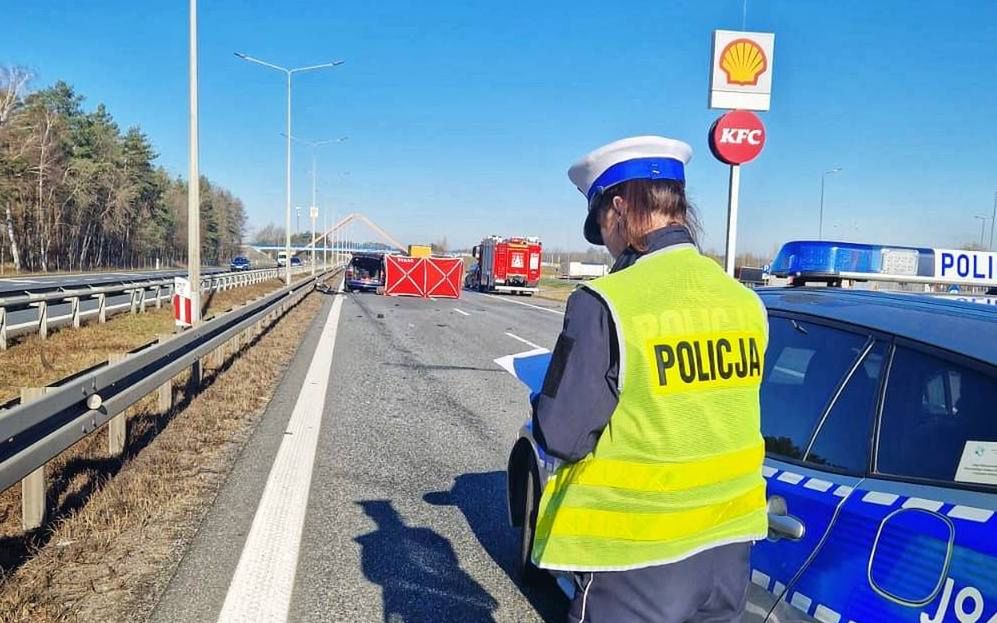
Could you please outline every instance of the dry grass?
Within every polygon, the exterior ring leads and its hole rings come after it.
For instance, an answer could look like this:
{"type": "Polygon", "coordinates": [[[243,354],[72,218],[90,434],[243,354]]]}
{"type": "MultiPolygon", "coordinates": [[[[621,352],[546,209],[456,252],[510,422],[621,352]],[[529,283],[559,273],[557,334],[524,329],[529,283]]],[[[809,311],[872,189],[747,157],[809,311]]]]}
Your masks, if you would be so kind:
{"type": "MultiPolygon", "coordinates": [[[[109,354],[127,352],[154,339],[159,335],[173,332],[174,324],[169,306],[160,309],[150,308],[145,313],[137,314],[124,313],[109,317],[105,324],[89,323],[78,329],[66,328],[54,331],[44,341],[36,335],[26,336],[0,355],[0,403],[18,395],[21,387],[36,387],[45,385],[107,360],[109,354]]],[[[280,280],[270,280],[258,284],[214,293],[205,297],[202,307],[205,316],[219,313],[281,287],[280,280]]]]}
{"type": "Polygon", "coordinates": [[[166,414],[156,412],[154,401],[147,400],[130,410],[127,456],[120,460],[106,456],[106,434],[93,434],[48,465],[50,525],[30,535],[19,534],[19,488],[0,494],[0,566],[6,566],[9,575],[0,585],[0,623],[30,622],[35,623],[145,621],[236,458],[274,392],[278,380],[322,302],[322,295],[313,293],[239,355],[228,360],[222,369],[210,372],[199,394],[187,397],[182,387],[174,390],[178,406],[166,414]]]}

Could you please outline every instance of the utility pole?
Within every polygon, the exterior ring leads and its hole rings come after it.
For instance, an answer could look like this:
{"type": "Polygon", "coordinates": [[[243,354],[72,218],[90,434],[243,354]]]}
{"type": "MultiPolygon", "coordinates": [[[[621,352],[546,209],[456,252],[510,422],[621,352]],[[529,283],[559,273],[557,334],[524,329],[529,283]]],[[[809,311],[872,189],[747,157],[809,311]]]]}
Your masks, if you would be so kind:
{"type": "Polygon", "coordinates": [[[992,213],[991,218],[991,226],[989,240],[989,250],[993,252],[994,236],[994,226],[997,221],[997,190],[994,193],[994,204],[992,213]]]}
{"type": "Polygon", "coordinates": [[[198,72],[197,31],[197,0],[190,0],[189,31],[189,160],[188,183],[188,273],[191,295],[191,326],[199,325],[201,314],[200,277],[200,241],[198,137],[198,72]]]}
{"type": "Polygon", "coordinates": [[[318,208],[314,205],[310,207],[311,231],[312,235],[311,250],[311,275],[314,276],[316,271],[316,251],[315,247],[316,243],[316,222],[318,215],[318,208]]]}
{"type": "Polygon", "coordinates": [[[285,251],[287,255],[287,262],[285,266],[285,283],[289,286],[291,282],[291,268],[290,263],[291,251],[291,142],[292,138],[291,125],[291,116],[292,112],[291,101],[291,80],[293,74],[303,72],[336,67],[340,65],[345,61],[339,60],[323,64],[294,68],[287,68],[254,58],[236,51],[235,55],[240,59],[267,67],[282,72],[286,75],[286,135],[285,214],[285,251]]]}

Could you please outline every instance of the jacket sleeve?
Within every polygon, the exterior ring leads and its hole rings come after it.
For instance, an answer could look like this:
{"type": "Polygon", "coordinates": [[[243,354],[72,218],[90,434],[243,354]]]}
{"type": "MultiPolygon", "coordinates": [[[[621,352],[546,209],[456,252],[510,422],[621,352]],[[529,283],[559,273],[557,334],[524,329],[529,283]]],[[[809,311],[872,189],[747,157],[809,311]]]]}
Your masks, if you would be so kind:
{"type": "Polygon", "coordinates": [[[536,440],[546,452],[565,461],[576,462],[593,450],[618,403],[618,348],[615,331],[608,308],[594,293],[582,288],[572,294],[568,300],[563,329],[557,341],[542,392],[533,400],[533,433],[536,440]]]}

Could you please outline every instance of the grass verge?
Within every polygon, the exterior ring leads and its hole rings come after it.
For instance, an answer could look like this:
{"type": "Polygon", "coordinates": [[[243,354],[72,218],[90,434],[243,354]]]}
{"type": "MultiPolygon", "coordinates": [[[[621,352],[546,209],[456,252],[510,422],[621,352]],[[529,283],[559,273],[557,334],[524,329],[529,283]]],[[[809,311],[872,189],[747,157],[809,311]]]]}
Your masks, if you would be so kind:
{"type": "Polygon", "coordinates": [[[167,413],[159,413],[150,397],[129,410],[127,455],[120,459],[107,457],[105,433],[92,434],[48,465],[50,524],[32,534],[20,534],[19,487],[0,494],[0,566],[6,570],[0,585],[0,623],[55,623],[126,622],[146,620],[240,451],[273,394],[279,379],[323,301],[323,294],[313,293],[220,369],[209,371],[199,393],[188,396],[178,382],[174,398],[177,405],[167,413]]]}

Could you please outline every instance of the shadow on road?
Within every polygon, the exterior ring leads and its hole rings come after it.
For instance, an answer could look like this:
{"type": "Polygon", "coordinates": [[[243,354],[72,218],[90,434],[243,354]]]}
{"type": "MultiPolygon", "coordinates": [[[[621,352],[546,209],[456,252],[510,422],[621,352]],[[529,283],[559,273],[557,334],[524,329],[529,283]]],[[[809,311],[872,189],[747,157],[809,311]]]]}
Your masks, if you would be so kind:
{"type": "Polygon", "coordinates": [[[559,622],[565,620],[568,603],[553,581],[543,586],[525,586],[517,573],[519,538],[517,529],[510,527],[505,501],[506,497],[506,474],[500,471],[464,474],[457,477],[450,491],[429,493],[424,496],[425,502],[439,506],[454,506],[463,513],[473,533],[486,552],[517,586],[534,608],[547,622],[559,622]]]}
{"type": "Polygon", "coordinates": [[[459,621],[465,623],[496,623],[492,614],[497,607],[497,601],[461,568],[450,541],[428,528],[407,526],[391,503],[385,500],[369,500],[358,503],[367,515],[377,523],[377,530],[354,539],[361,547],[361,567],[365,577],[382,587],[384,623],[434,623],[444,621],[459,621]]]}

